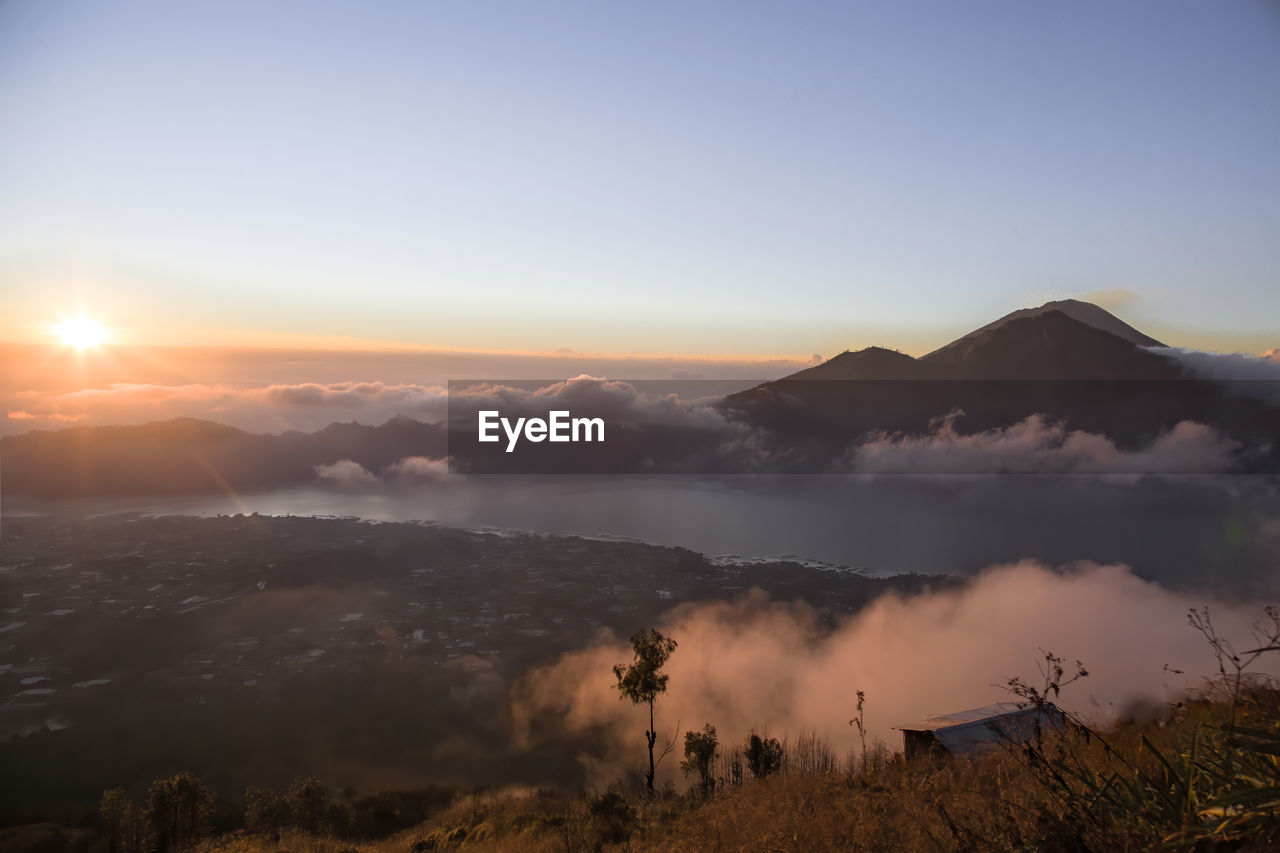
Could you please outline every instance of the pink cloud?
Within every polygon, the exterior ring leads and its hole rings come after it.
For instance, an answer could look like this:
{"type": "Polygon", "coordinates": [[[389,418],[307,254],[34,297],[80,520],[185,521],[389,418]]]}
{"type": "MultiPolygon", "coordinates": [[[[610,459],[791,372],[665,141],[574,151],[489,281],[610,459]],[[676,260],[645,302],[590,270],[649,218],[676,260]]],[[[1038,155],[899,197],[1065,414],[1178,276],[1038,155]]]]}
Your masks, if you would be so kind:
{"type": "Polygon", "coordinates": [[[57,422],[74,422],[83,419],[84,415],[80,414],[69,414],[57,412],[46,414],[37,414],[22,410],[14,410],[7,413],[9,419],[22,421],[31,420],[47,420],[57,422]]]}

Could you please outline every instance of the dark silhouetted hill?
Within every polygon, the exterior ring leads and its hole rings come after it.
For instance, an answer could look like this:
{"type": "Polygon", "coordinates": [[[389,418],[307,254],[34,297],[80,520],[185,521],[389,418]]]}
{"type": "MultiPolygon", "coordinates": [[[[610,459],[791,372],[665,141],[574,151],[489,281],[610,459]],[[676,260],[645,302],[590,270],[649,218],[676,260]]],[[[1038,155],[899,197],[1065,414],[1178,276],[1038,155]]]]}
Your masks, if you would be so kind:
{"type": "Polygon", "coordinates": [[[348,458],[375,472],[407,456],[443,456],[446,446],[442,428],[399,416],[382,425],[333,424],[313,434],[292,431],[276,435],[258,435],[212,422],[187,418],[129,426],[83,426],[54,431],[38,431],[0,438],[3,493],[44,498],[68,498],[107,495],[165,495],[261,491],[315,480],[315,467],[348,458]]]}
{"type": "Polygon", "coordinates": [[[957,346],[976,336],[1014,320],[1038,316],[1054,311],[1058,311],[1079,322],[1112,334],[1138,346],[1145,347],[1165,347],[1163,343],[1141,332],[1099,306],[1092,303],[1072,299],[1050,301],[1038,307],[1017,310],[947,345],[943,349],[957,346]]]}
{"type": "Polygon", "coordinates": [[[1071,312],[1050,308],[1060,302],[1011,314],[918,359],[896,351],[875,346],[838,355],[819,365],[792,374],[772,384],[812,380],[881,380],[1106,379],[1177,379],[1183,376],[1179,365],[1168,357],[1149,351],[1148,347],[1161,345],[1096,306],[1068,300],[1074,305],[1097,310],[1132,334],[1127,337],[1071,315],[1089,313],[1077,307],[1071,312]],[[1151,343],[1136,343],[1131,337],[1151,343]]]}
{"type": "Polygon", "coordinates": [[[817,468],[852,442],[877,433],[924,434],[934,429],[940,418],[956,415],[955,427],[964,434],[1011,425],[1036,414],[1076,429],[1107,435],[1124,448],[1144,445],[1182,421],[1204,422],[1247,444],[1267,441],[1279,426],[1276,409],[1221,383],[1190,378],[1178,361],[1151,348],[1162,345],[1097,306],[1072,299],[1014,312],[918,359],[878,347],[843,353],[820,365],[727,397],[724,406],[731,416],[765,428],[817,468]]]}
{"type": "Polygon", "coordinates": [[[788,376],[786,380],[835,380],[906,379],[919,378],[920,368],[917,360],[901,352],[880,347],[874,346],[857,351],[847,351],[820,364],[788,376]]]}
{"type": "Polygon", "coordinates": [[[1182,378],[1182,370],[1176,362],[1118,335],[1073,318],[1061,310],[1048,310],[1002,321],[974,332],[918,360],[924,378],[977,380],[1022,379],[1047,380],[1165,380],[1182,378]]]}

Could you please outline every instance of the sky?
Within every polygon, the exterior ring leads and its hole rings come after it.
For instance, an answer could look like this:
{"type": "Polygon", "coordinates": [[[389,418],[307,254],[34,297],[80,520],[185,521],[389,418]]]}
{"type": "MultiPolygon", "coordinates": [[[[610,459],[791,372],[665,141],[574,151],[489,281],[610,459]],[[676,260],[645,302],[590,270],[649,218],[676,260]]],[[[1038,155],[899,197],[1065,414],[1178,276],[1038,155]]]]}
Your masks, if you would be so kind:
{"type": "Polygon", "coordinates": [[[801,358],[879,343],[920,354],[1014,309],[1066,297],[1091,298],[1162,341],[1210,350],[1260,352],[1280,342],[1280,3],[1262,2],[883,2],[799,3],[123,2],[7,0],[0,16],[0,341],[48,343],[48,324],[78,310],[103,320],[118,343],[333,347],[801,358]]]}

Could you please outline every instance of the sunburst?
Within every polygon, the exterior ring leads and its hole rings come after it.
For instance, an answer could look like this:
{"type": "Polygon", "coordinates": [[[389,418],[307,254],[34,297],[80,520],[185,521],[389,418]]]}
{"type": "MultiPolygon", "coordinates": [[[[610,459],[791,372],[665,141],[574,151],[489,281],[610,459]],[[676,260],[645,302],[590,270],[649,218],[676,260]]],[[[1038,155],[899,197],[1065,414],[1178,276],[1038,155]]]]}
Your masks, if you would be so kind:
{"type": "Polygon", "coordinates": [[[107,341],[109,337],[108,329],[99,321],[82,313],[71,317],[66,317],[52,327],[53,334],[63,345],[81,351],[98,347],[107,341]]]}

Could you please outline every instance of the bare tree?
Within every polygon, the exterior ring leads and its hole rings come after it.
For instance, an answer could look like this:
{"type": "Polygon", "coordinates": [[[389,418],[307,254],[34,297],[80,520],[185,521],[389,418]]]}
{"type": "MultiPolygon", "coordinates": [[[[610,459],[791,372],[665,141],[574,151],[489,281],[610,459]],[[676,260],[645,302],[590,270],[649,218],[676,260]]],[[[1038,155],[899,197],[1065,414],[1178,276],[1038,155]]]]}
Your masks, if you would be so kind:
{"type": "Polygon", "coordinates": [[[866,731],[864,711],[865,705],[865,692],[859,689],[856,693],[857,701],[856,708],[857,716],[849,721],[849,726],[855,726],[859,734],[861,746],[861,761],[864,775],[868,769],[867,758],[866,731]]]}
{"type": "Polygon", "coordinates": [[[1245,681],[1245,671],[1250,667],[1265,653],[1280,650],[1280,609],[1270,605],[1264,609],[1266,619],[1253,623],[1253,642],[1260,647],[1239,653],[1229,640],[1219,635],[1211,620],[1208,606],[1200,610],[1190,609],[1188,617],[1189,624],[1205,637],[1214,653],[1224,685],[1231,690],[1231,731],[1235,730],[1242,691],[1245,681]],[[1228,667],[1233,671],[1229,674],[1228,667]]]}
{"type": "Polygon", "coordinates": [[[613,668],[621,698],[629,699],[636,705],[647,704],[649,711],[649,727],[645,733],[648,750],[648,767],[645,774],[647,791],[652,794],[657,763],[670,752],[674,745],[675,738],[668,742],[661,755],[655,760],[654,749],[657,738],[654,722],[654,709],[656,698],[667,691],[668,675],[660,671],[678,645],[675,641],[666,637],[655,629],[639,631],[630,638],[635,655],[632,664],[617,664],[613,668]]]}

